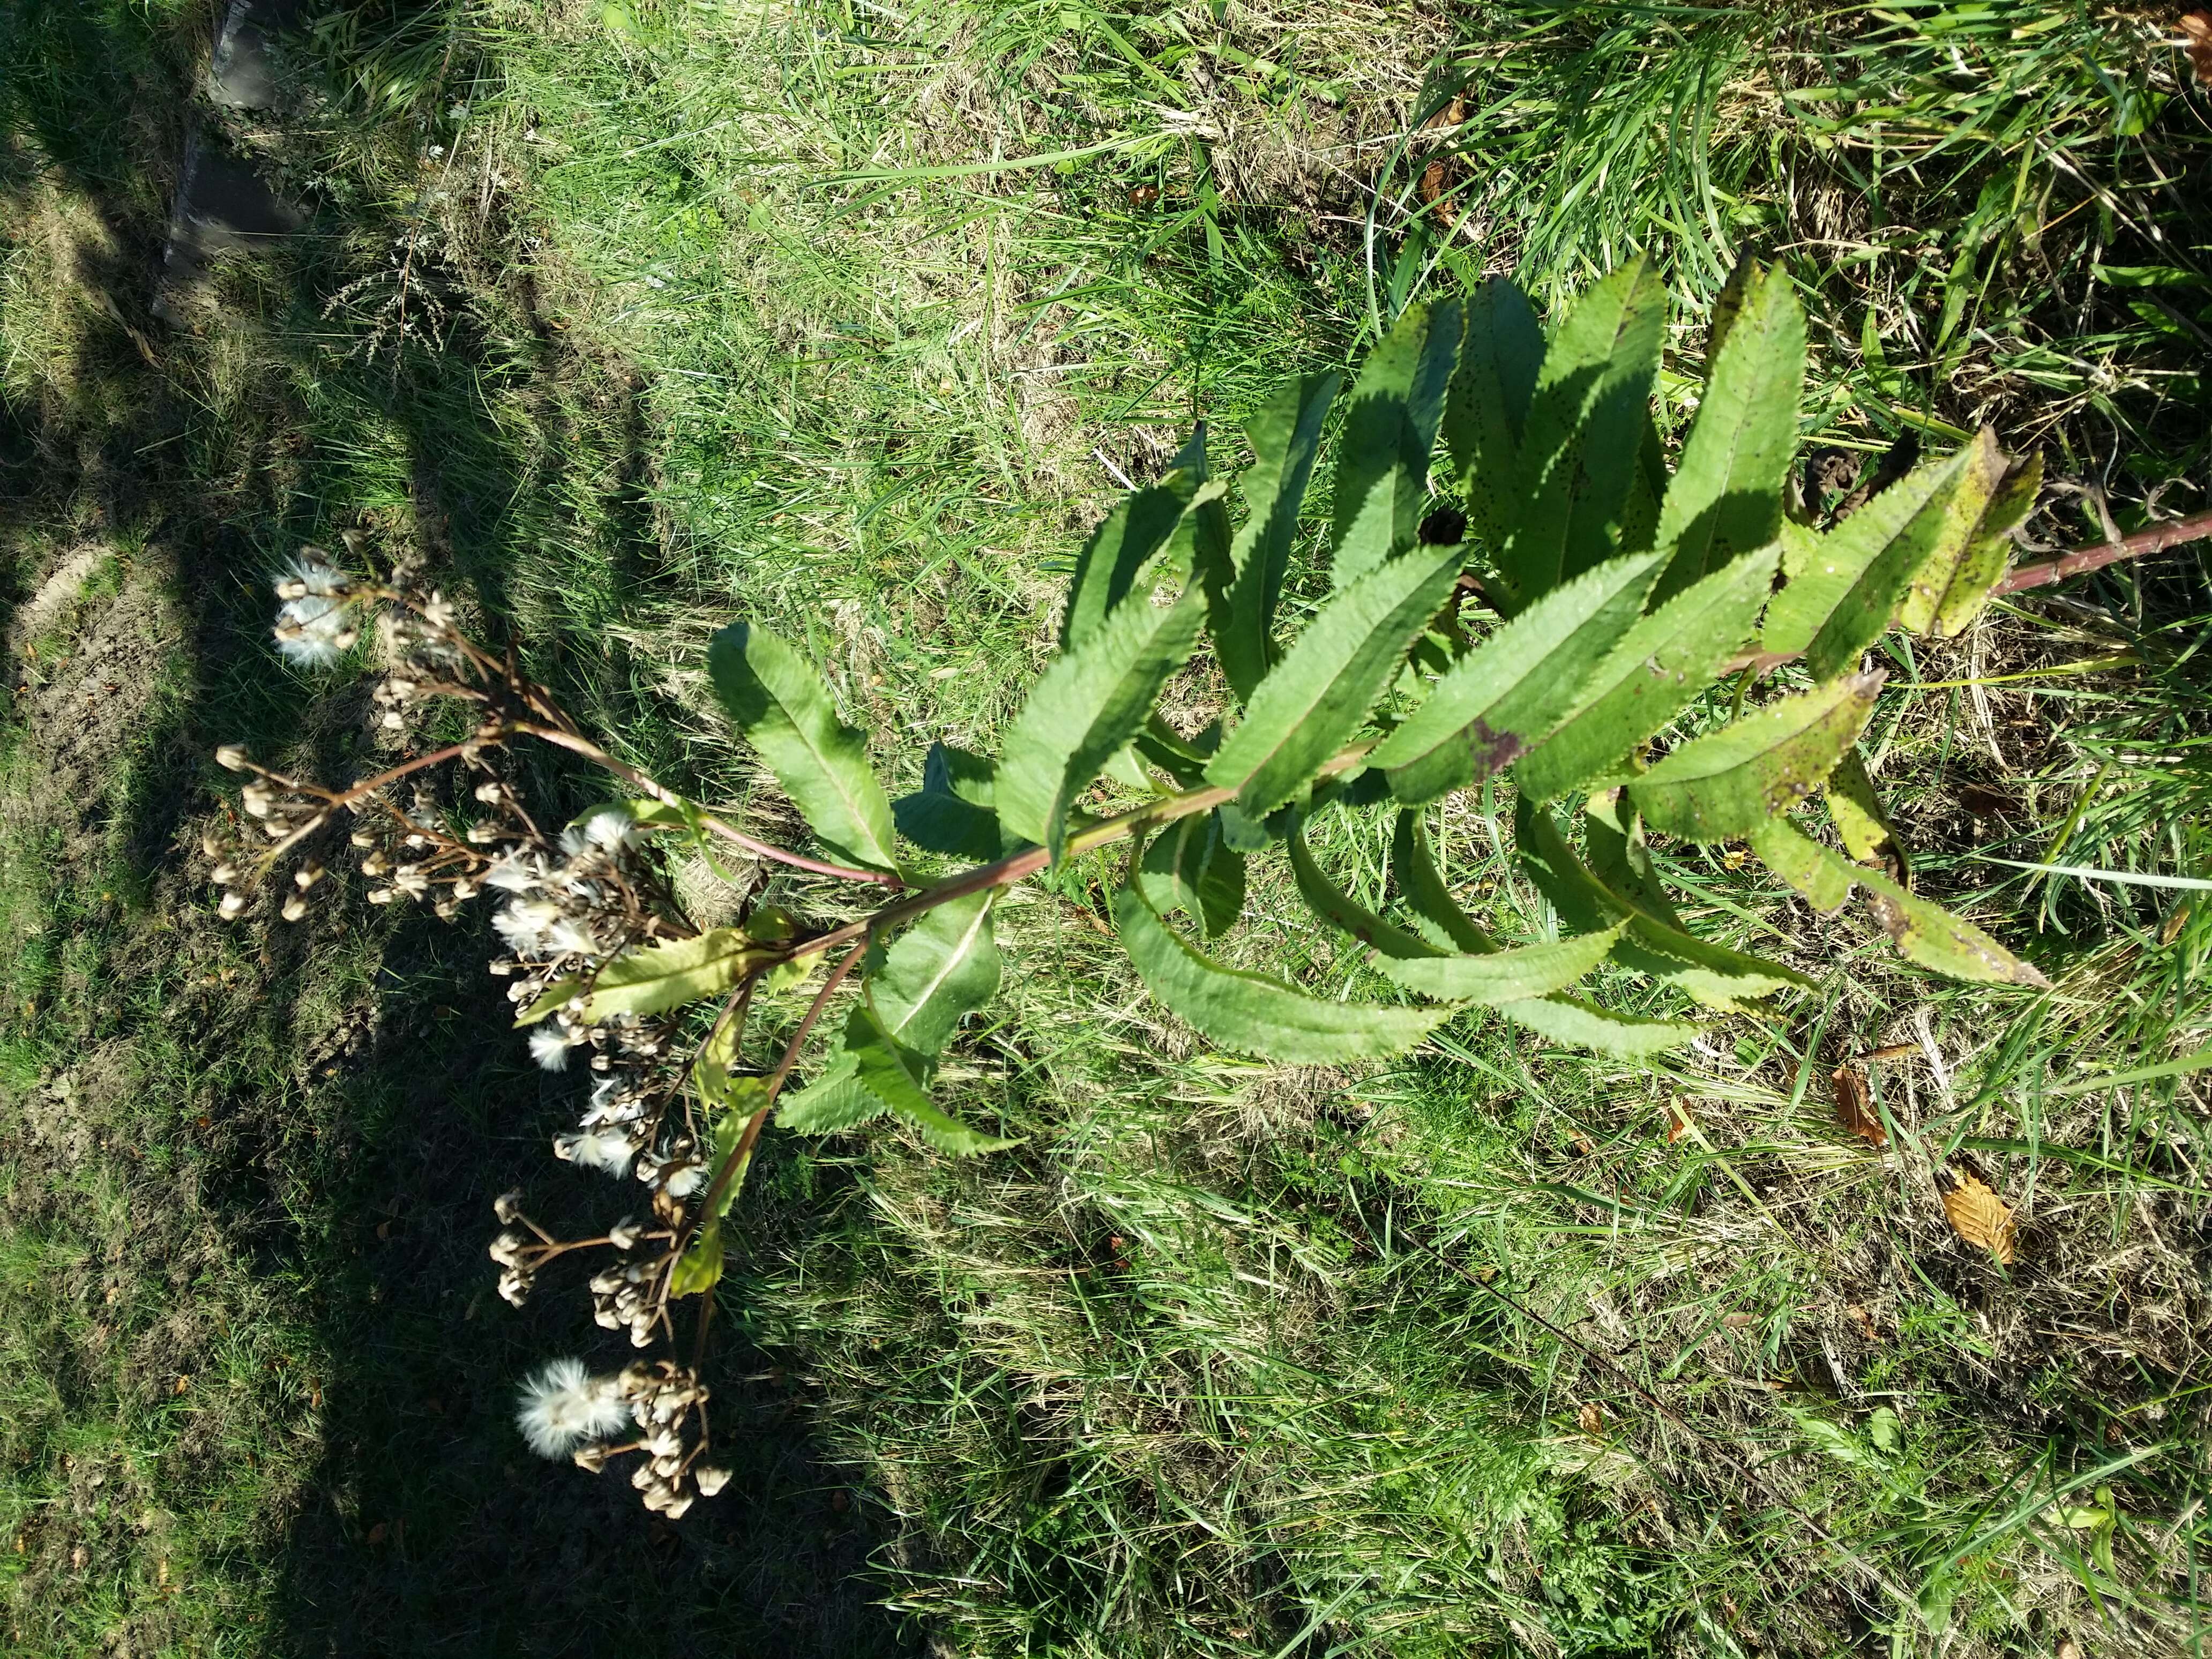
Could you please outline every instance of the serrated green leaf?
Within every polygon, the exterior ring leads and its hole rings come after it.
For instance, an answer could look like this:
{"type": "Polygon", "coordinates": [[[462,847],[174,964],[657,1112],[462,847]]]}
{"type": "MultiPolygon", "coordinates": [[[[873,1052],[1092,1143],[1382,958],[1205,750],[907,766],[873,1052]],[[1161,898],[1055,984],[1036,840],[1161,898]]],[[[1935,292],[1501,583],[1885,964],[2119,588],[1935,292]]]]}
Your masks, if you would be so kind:
{"type": "Polygon", "coordinates": [[[1464,329],[1464,308],[1455,298],[1407,307],[1389,334],[1368,356],[1349,398],[1336,465],[1331,572],[1333,586],[1340,592],[1414,543],[1427,496],[1430,461],[1464,329]]]}
{"type": "Polygon", "coordinates": [[[739,622],[717,632],[709,648],[709,672],[719,697],[738,729],[760,754],[822,843],[838,861],[896,874],[893,822],[888,798],[869,765],[863,735],[839,722],[829,690],[811,665],[778,637],[752,624],[739,622]]]}
{"type": "Polygon", "coordinates": [[[1679,926],[1670,909],[1656,914],[1603,881],[1571,850],[1552,812],[1523,801],[1516,807],[1516,841],[1522,864],[1569,931],[1578,933],[1597,933],[1626,921],[1627,931],[1611,953],[1620,966],[1662,981],[1707,1007],[1735,1011],[1785,987],[1812,985],[1810,978],[1779,963],[1702,939],[1679,926]]]}
{"type": "Polygon", "coordinates": [[[1231,544],[1232,586],[1220,595],[1208,589],[1210,624],[1223,670],[1240,701],[1248,701],[1277,659],[1272,636],[1273,619],[1325,420],[1340,384],[1339,375],[1331,371],[1291,381],[1253,416],[1244,429],[1255,457],[1239,479],[1249,514],[1231,544]]]}
{"type": "Polygon", "coordinates": [[[739,928],[716,928],[690,939],[641,947],[611,959],[601,967],[585,1000],[584,1019],[593,1024],[616,1014],[648,1016],[729,990],[748,972],[770,960],[775,953],[753,944],[739,928]]]}
{"type": "Polygon", "coordinates": [[[1617,551],[1623,555],[1650,551],[1656,541],[1662,505],[1669,479],[1663,445],[1656,424],[1646,410],[1637,459],[1622,507],[1617,551]]]}
{"type": "Polygon", "coordinates": [[[1379,957],[1376,964],[1388,977],[1424,996],[1451,1002],[1492,1007],[1547,997],[1586,976],[1605,960],[1620,935],[1619,929],[1557,941],[1516,946],[1488,954],[1397,959],[1379,957]]]}
{"type": "Polygon", "coordinates": [[[1864,866],[1851,864],[1805,835],[1788,820],[1778,818],[1764,826],[1752,843],[1763,861],[1821,910],[1835,908],[1854,884],[1867,889],[1869,906],[1877,921],[1905,959],[1955,979],[2039,989],[2048,988],[2049,981],[2032,965],[2018,958],[1979,928],[1937,905],[1914,896],[1887,877],[1864,866]]]}
{"type": "Polygon", "coordinates": [[[1826,534],[1793,529],[1784,562],[1784,586],[1770,605],[1762,630],[1761,649],[1781,657],[1802,653],[1814,677],[1823,679],[1853,665],[1890,626],[1917,573],[1942,554],[1943,543],[1960,528],[1953,504],[1970,480],[1973,450],[1922,465],[1876,495],[1826,534]]]}
{"type": "Polygon", "coordinates": [[[1181,910],[1194,916],[1206,938],[1218,936],[1235,922],[1242,911],[1246,885],[1244,855],[1227,844],[1218,812],[1189,815],[1165,827],[1146,848],[1138,876],[1155,908],[1164,915],[1181,910]]]}
{"type": "Polygon", "coordinates": [[[1301,830],[1291,836],[1289,844],[1294,876],[1301,895],[1318,915],[1376,951],[1375,966],[1385,975],[1422,995],[1443,1001],[1491,1006],[1553,994],[1584,976],[1605,958],[1620,933],[1618,928],[1579,939],[1469,954],[1447,953],[1383,921],[1339,890],[1316,866],[1301,830]]]}
{"type": "Polygon", "coordinates": [[[1851,860],[1861,862],[1880,861],[1896,877],[1909,874],[1910,858],[1856,749],[1843,757],[1824,784],[1824,799],[1851,860]]]}
{"type": "Polygon", "coordinates": [[[1627,762],[1637,746],[1655,734],[1711,684],[1717,672],[1749,636],[1768,590],[1780,549],[1771,544],[1743,555],[1686,590],[1636,623],[1590,677],[1575,708],[1514,769],[1514,781],[1523,793],[1539,800],[1554,799],[1627,762]]]}
{"type": "Polygon", "coordinates": [[[1422,817],[1417,809],[1408,808],[1399,812],[1394,830],[1391,861],[1401,898],[1413,913],[1423,936],[1438,946],[1468,954],[1487,954],[1501,948],[1455,902],[1437,867],[1422,817]]]}
{"type": "Polygon", "coordinates": [[[1546,595],[1460,659],[1438,679],[1425,699],[1370,753],[1368,764],[1387,770],[1392,793],[1402,802],[1418,805],[1499,773],[1544,737],[1577,702],[1586,682],[1638,619],[1658,561],[1649,553],[1607,562],[1546,595]]]}
{"type": "Polygon", "coordinates": [[[999,857],[1004,847],[994,805],[994,768],[988,758],[941,742],[934,742],[926,757],[922,789],[893,802],[891,810],[899,832],[924,848],[950,856],[987,861],[999,857]]]}
{"type": "Polygon", "coordinates": [[[1451,593],[1460,568],[1458,548],[1417,545],[1361,576],[1332,599],[1251,696],[1245,718],[1226,738],[1204,774],[1210,785],[1237,791],[1237,804],[1246,813],[1261,817],[1291,799],[1359,729],[1401,669],[1406,651],[1451,593]]]}
{"type": "Polygon", "coordinates": [[[1783,486],[1797,443],[1797,416],[1806,357],[1802,313],[1787,274],[1778,268],[1747,274],[1741,304],[1712,356],[1704,396],[1662,507],[1655,546],[1668,560],[1654,596],[1662,602],[1774,540],[1780,525],[1783,486]]]}
{"type": "Polygon", "coordinates": [[[930,1145],[951,1154],[965,1156],[1000,1150],[1018,1143],[1014,1140],[987,1136],[966,1126],[931,1102],[923,1083],[927,1061],[896,1041],[866,1003],[855,1007],[848,1021],[844,1049],[853,1059],[856,1083],[884,1103],[892,1115],[913,1126],[930,1145]]]}
{"type": "Polygon", "coordinates": [[[1955,637],[1978,612],[2010,557],[2010,533],[2033,509],[2041,477],[2039,456],[2010,471],[1991,431],[1984,428],[1964,453],[1963,478],[1942,544],[1916,572],[1897,613],[1899,624],[1912,632],[1955,637]]]}
{"type": "Polygon", "coordinates": [[[567,975],[551,983],[541,995],[514,1018],[514,1025],[518,1029],[534,1024],[558,1011],[581,991],[584,981],[580,975],[567,975]]]}
{"type": "Polygon", "coordinates": [[[782,1097],[777,1121],[784,1128],[811,1134],[825,1134],[858,1127],[884,1115],[889,1109],[885,1103],[859,1083],[854,1061],[841,1052],[823,1073],[803,1089],[782,1097]]]}
{"type": "Polygon", "coordinates": [[[931,1057],[941,1051],[965,1015],[981,1009],[997,994],[1002,965],[993,929],[994,890],[987,890],[945,902],[927,911],[890,945],[879,965],[871,967],[865,982],[866,998],[890,1036],[905,1048],[931,1057]]]}
{"type": "Polygon", "coordinates": [[[1498,1011],[1517,1024],[1554,1041],[1625,1060],[1640,1060],[1692,1042],[1700,1030],[1694,1023],[1640,1018],[1615,1013],[1577,999],[1555,996],[1504,1004],[1498,1011]]]}
{"type": "Polygon", "coordinates": [[[1288,844],[1294,878],[1303,898],[1319,917],[1376,951],[1383,958],[1413,960],[1442,957],[1445,953],[1424,940],[1404,932],[1358,904],[1325,877],[1313,860],[1301,825],[1290,835],[1288,844]]]}
{"type": "Polygon", "coordinates": [[[1516,520],[1499,558],[1500,572],[1516,606],[1526,606],[1572,577],[1607,561],[1618,551],[1626,502],[1638,466],[1668,304],[1665,286],[1648,263],[1639,258],[1600,281],[1579,299],[1549,337],[1520,444],[1518,463],[1522,488],[1516,520]]]}
{"type": "Polygon", "coordinates": [[[995,859],[1004,851],[1003,835],[996,812],[952,795],[922,791],[899,798],[892,803],[893,818],[899,833],[919,847],[946,856],[982,862],[995,859]]]}
{"type": "Polygon", "coordinates": [[[1878,872],[1860,866],[1854,878],[1869,890],[1869,908],[1901,954],[1912,962],[1956,979],[2039,989],[2049,988],[2049,981],[2033,966],[2016,957],[1981,929],[1939,906],[1918,897],[1878,872]]]}
{"type": "Polygon", "coordinates": [[[1640,818],[1620,791],[1610,791],[1594,795],[1586,804],[1583,816],[1589,866],[1600,882],[1646,915],[1676,932],[1686,931],[1650,858],[1640,818]]]}
{"type": "Polygon", "coordinates": [[[1091,535],[1079,556],[1073,576],[1060,641],[1063,655],[1086,641],[1138,587],[1139,576],[1176,535],[1203,483],[1197,469],[1187,464],[1173,467],[1158,482],[1121,498],[1091,535]]]}
{"type": "Polygon", "coordinates": [[[995,802],[1005,834],[1044,845],[1058,857],[1074,802],[1097,776],[1101,769],[1142,729],[1161,690],[1196,647],[1205,616],[1205,595],[1194,583],[1173,605],[1158,606],[1142,592],[1133,593],[1091,633],[1047,667],[1006,736],[996,773],[995,802]]]}
{"type": "MultiPolygon", "coordinates": [[[[721,1226],[741,1191],[751,1155],[749,1150],[722,1185],[711,1212],[703,1216],[690,1245],[671,1270],[670,1295],[678,1297],[709,1291],[723,1275],[725,1255],[721,1226]]],[[[729,1078],[726,1065],[733,1056],[733,1045],[717,1057],[713,1073],[720,1079],[708,1099],[717,1109],[714,1121],[712,1169],[718,1172],[735,1158],[747,1122],[770,1104],[766,1085],[759,1077],[729,1078]]]]}
{"type": "Polygon", "coordinates": [[[1840,908],[1849,899],[1857,873],[1856,867],[1836,857],[1785,820],[1778,819],[1759,830],[1749,840],[1754,851],[1768,868],[1801,894],[1818,914],[1828,915],[1840,908]]]}
{"type": "Polygon", "coordinates": [[[1443,433],[1474,538],[1494,561],[1500,556],[1516,520],[1522,495],[1519,446],[1545,353],[1543,333],[1525,295],[1505,277],[1492,277],[1468,301],[1466,335],[1447,399],[1443,433]]]}
{"type": "Polygon", "coordinates": [[[720,1220],[710,1219],[702,1224],[684,1252],[671,1270],[669,1294],[675,1298],[709,1291],[719,1281],[724,1271],[725,1255],[720,1220]]]}
{"type": "Polygon", "coordinates": [[[1165,923],[1138,887],[1124,886],[1116,898],[1115,911],[1121,938],[1146,985],[1160,1001],[1206,1037],[1227,1048],[1291,1063],[1331,1064],[1363,1057],[1385,1057],[1411,1049],[1454,1011],[1445,1006],[1412,1008],[1322,1000],[1271,976],[1226,968],[1198,951],[1165,923]]]}
{"type": "Polygon", "coordinates": [[[1884,674],[1877,672],[1844,678],[1787,698],[1678,747],[1628,784],[1627,791],[1645,822],[1662,832],[1702,842],[1742,839],[1767,820],[1793,808],[1817,788],[1846,753],[1850,752],[1872,712],[1884,674]]]}

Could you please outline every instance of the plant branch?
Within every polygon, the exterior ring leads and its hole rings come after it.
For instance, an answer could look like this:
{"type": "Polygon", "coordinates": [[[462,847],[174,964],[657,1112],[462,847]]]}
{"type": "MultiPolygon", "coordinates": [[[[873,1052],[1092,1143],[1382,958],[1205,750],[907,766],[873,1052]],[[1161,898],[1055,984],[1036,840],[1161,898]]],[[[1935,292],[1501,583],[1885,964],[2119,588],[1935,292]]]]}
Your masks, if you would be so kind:
{"type": "Polygon", "coordinates": [[[2116,540],[2075,549],[2054,560],[2016,568],[2002,579],[1991,592],[1996,597],[2053,583],[2125,560],[2152,554],[2184,543],[2212,537],[2212,512],[2165,522],[2116,540]]]}
{"type": "MultiPolygon", "coordinates": [[[[1024,879],[1053,862],[1048,849],[1035,846],[989,864],[976,866],[920,893],[889,905],[863,919],[793,945],[787,956],[795,957],[829,951],[898,923],[953,899],[1024,879]]],[[[1073,856],[1118,842],[1139,832],[1218,807],[1234,799],[1237,792],[1231,787],[1209,787],[1158,799],[1068,836],[1063,856],[1073,856]]],[[[1373,744],[1362,742],[1340,751],[1320,768],[1318,777],[1334,777],[1359,764],[1373,744]]]]}

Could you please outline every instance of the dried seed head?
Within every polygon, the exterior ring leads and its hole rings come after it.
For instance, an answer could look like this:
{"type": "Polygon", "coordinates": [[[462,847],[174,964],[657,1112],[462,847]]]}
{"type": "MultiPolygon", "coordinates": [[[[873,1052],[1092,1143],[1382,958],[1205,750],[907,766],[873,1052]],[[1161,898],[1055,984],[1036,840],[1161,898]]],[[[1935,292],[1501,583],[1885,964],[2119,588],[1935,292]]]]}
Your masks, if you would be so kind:
{"type": "Polygon", "coordinates": [[[218,906],[218,914],[221,918],[227,921],[235,919],[243,910],[246,902],[244,895],[234,890],[224,891],[218,906]]]}
{"type": "Polygon", "coordinates": [[[215,752],[215,757],[218,764],[228,769],[239,772],[250,769],[252,764],[243,746],[234,744],[227,744],[218,747],[215,752]]]}
{"type": "Polygon", "coordinates": [[[216,884],[227,886],[236,884],[240,873],[235,866],[227,860],[217,864],[210,872],[210,878],[216,884]]]}
{"type": "Polygon", "coordinates": [[[281,918],[289,922],[295,922],[302,919],[307,913],[308,906],[304,896],[296,894],[287,897],[280,910],[281,918]]]}
{"type": "Polygon", "coordinates": [[[305,891],[314,886],[325,874],[325,866],[319,861],[311,860],[294,872],[293,880],[301,890],[305,891]]]}
{"type": "Polygon", "coordinates": [[[719,1467],[702,1465],[696,1468],[693,1478],[700,1495],[710,1498],[715,1496],[725,1487],[731,1478],[731,1471],[719,1467]]]}
{"type": "Polygon", "coordinates": [[[494,1200],[495,1214],[501,1224],[511,1225],[520,1218],[523,1194],[520,1188],[503,1193],[494,1200]]]}

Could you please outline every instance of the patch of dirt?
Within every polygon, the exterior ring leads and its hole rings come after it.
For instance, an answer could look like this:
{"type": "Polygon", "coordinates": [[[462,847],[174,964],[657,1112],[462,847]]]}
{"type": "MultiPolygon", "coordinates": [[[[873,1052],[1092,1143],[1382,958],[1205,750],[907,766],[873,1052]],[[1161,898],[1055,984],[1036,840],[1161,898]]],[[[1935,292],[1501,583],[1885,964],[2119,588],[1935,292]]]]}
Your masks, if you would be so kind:
{"type": "Polygon", "coordinates": [[[167,559],[149,551],[130,560],[119,588],[111,596],[80,600],[83,585],[108,551],[95,543],[72,554],[40,587],[10,635],[15,710],[36,762],[25,780],[27,799],[11,803],[12,810],[64,829],[61,863],[81,866],[88,843],[104,837],[113,768],[137,739],[160,694],[165,665],[185,637],[185,625],[170,596],[167,559]],[[58,655],[38,637],[63,623],[81,603],[85,615],[58,655]]]}

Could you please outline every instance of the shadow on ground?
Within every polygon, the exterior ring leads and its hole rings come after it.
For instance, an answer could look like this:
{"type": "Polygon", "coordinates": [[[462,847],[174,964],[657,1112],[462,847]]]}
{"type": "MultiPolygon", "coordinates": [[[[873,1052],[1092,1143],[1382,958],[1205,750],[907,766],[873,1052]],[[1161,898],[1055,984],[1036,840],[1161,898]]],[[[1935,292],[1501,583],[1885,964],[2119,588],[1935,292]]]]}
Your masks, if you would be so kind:
{"type": "MultiPolygon", "coordinates": [[[[559,1352],[622,1363],[570,1288],[553,1282],[520,1315],[496,1299],[484,1248],[494,1193],[526,1184],[551,1220],[606,1208],[607,1193],[560,1188],[544,1147],[582,1081],[532,1071],[508,1033],[481,924],[385,916],[344,887],[301,926],[216,924],[198,838],[215,802],[212,745],[236,739],[343,777],[373,752],[366,696],[295,678],[267,648],[267,572],[290,548],[354,525],[422,541],[498,626],[512,577],[578,492],[595,495],[609,524],[635,530],[643,428],[622,378],[569,359],[531,314],[526,275],[507,284],[506,313],[455,318],[437,342],[350,356],[324,310],[359,247],[393,245],[409,227],[321,207],[285,254],[214,274],[216,302],[171,329],[154,316],[163,231],[211,21],[196,8],[27,0],[0,29],[0,217],[40,234],[65,295],[38,295],[55,359],[0,401],[0,545],[9,617],[70,559],[109,577],[37,619],[60,653],[20,661],[17,732],[47,867],[40,947],[57,964],[8,1021],[29,1095],[64,1103],[129,1159],[94,1172],[100,1152],[26,1139],[0,1224],[40,1237],[69,1226],[70,1189],[95,1177],[125,1191],[131,1285],[106,1299],[113,1365],[59,1340],[39,1358],[64,1427],[36,1449],[66,1490],[94,1419],[178,1396],[138,1492],[150,1515],[264,1503],[238,1553],[200,1566],[247,1591],[261,1651],[308,1654],[895,1653],[907,1645],[859,1577],[873,1547],[866,1506],[811,1444],[800,1386],[732,1337],[709,1372],[732,1487],[673,1525],[647,1516],[623,1482],[531,1459],[508,1421],[518,1376],[559,1352]],[[197,1279],[186,1246],[242,1259],[280,1334],[261,1342],[197,1279]],[[190,1379],[227,1373],[268,1390],[258,1408],[200,1402],[190,1379]],[[538,415],[523,428],[495,417],[488,384],[538,415]],[[98,1087],[93,1055],[126,1084],[98,1087]]],[[[134,1548],[118,1482],[102,1498],[27,1510],[9,1593],[18,1651],[153,1651],[187,1632],[193,1610],[134,1548]],[[108,1629],[90,1628],[82,1583],[105,1572],[108,1629]]],[[[589,641],[548,655],[602,672],[589,641]]]]}

